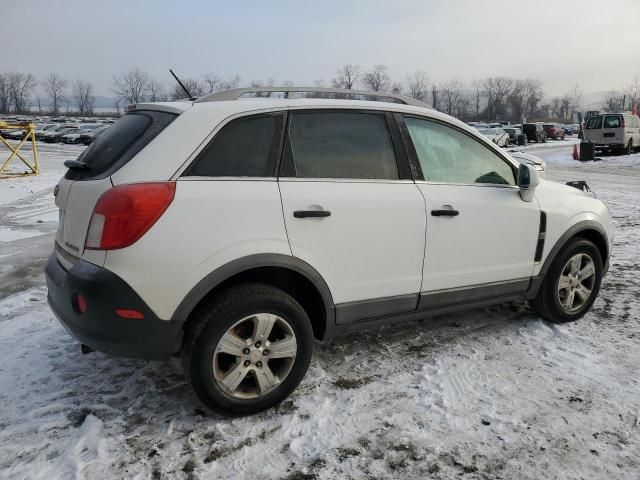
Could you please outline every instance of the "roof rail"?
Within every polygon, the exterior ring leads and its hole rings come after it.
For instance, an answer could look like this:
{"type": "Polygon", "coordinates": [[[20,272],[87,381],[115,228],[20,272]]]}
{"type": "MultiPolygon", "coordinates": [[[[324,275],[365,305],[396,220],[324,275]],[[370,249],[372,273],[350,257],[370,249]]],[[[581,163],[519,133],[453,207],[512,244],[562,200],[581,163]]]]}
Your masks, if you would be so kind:
{"type": "Polygon", "coordinates": [[[358,90],[311,87],[248,87],[246,88],[235,88],[214,93],[198,98],[194,103],[217,101],[221,101],[236,100],[247,94],[278,93],[284,94],[284,98],[290,99],[308,97],[306,94],[316,94],[315,98],[325,98],[355,100],[365,100],[384,101],[427,108],[432,108],[424,102],[406,96],[392,93],[358,90]]]}

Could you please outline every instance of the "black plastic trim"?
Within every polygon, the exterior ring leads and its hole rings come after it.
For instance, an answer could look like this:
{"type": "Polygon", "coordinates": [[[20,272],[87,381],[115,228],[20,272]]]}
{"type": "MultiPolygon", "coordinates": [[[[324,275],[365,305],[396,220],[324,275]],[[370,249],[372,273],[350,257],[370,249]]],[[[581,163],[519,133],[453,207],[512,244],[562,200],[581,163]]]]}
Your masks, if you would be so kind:
{"type": "Polygon", "coordinates": [[[197,284],[191,290],[182,301],[172,316],[172,320],[181,323],[185,322],[191,313],[201,300],[216,287],[226,280],[243,272],[262,267],[278,267],[291,270],[303,276],[312,283],[321,295],[325,308],[326,315],[325,324],[325,335],[335,323],[335,310],[332,296],[328,286],[322,277],[315,269],[305,262],[295,257],[282,254],[265,253],[247,256],[230,262],[220,267],[205,277],[197,284]]]}
{"type": "Polygon", "coordinates": [[[494,298],[517,294],[523,295],[529,287],[530,283],[530,278],[519,279],[507,281],[453,289],[449,289],[431,292],[424,292],[420,294],[418,309],[429,309],[450,306],[494,298]]]}
{"type": "Polygon", "coordinates": [[[361,331],[395,323],[410,321],[420,320],[435,316],[448,314],[468,310],[474,308],[480,308],[502,303],[513,301],[519,301],[524,299],[524,294],[516,294],[471,301],[466,301],[462,303],[426,309],[416,310],[411,312],[378,317],[336,326],[332,334],[334,336],[344,335],[356,331],[361,331]]]}
{"type": "Polygon", "coordinates": [[[537,262],[541,261],[545,243],[546,235],[546,213],[543,211],[541,211],[540,214],[539,233],[534,257],[534,261],[537,262]]]}
{"type": "Polygon", "coordinates": [[[600,224],[594,221],[586,220],[577,223],[568,229],[558,240],[554,245],[547,256],[538,275],[544,276],[548,270],[555,257],[568,241],[582,231],[591,230],[597,231],[603,238],[607,246],[607,250],[605,255],[603,255],[603,263],[609,255],[609,244],[606,232],[600,224]]]}
{"type": "Polygon", "coordinates": [[[370,300],[358,301],[342,303],[335,306],[336,314],[336,323],[341,324],[348,323],[368,318],[414,311],[416,309],[418,298],[418,294],[412,294],[381,298],[370,300]]]}
{"type": "Polygon", "coordinates": [[[55,252],[49,258],[45,268],[45,273],[48,289],[48,302],[53,312],[67,331],[81,343],[95,350],[111,355],[152,360],[167,360],[178,350],[182,339],[182,323],[159,319],[154,313],[128,284],[112,272],[82,260],[67,271],[58,260],[55,252]],[[144,319],[125,319],[118,316],[114,311],[119,308],[139,310],[143,315],[144,319]],[[80,315],[73,306],[73,298],[79,292],[87,299],[87,311],[80,315]]]}

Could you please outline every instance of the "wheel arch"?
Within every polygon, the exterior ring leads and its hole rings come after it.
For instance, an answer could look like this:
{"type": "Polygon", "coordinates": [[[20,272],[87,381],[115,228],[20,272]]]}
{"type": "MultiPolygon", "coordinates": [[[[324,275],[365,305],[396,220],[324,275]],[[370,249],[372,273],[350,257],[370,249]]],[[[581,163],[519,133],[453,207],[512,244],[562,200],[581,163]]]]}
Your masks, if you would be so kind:
{"type": "Polygon", "coordinates": [[[603,264],[609,256],[609,247],[607,234],[603,227],[597,222],[590,220],[586,220],[577,223],[571,227],[559,238],[550,251],[541,268],[538,276],[544,276],[550,267],[553,261],[568,241],[576,237],[584,238],[593,242],[601,253],[603,264]]]}
{"type": "Polygon", "coordinates": [[[187,294],[173,314],[172,319],[183,323],[185,330],[189,329],[196,320],[195,312],[219,292],[229,287],[243,283],[264,283],[283,290],[297,300],[306,311],[311,321],[314,335],[318,339],[325,339],[331,337],[335,324],[335,308],[330,290],[321,275],[307,263],[295,257],[279,254],[256,254],[234,260],[220,267],[206,276],[187,294]]]}

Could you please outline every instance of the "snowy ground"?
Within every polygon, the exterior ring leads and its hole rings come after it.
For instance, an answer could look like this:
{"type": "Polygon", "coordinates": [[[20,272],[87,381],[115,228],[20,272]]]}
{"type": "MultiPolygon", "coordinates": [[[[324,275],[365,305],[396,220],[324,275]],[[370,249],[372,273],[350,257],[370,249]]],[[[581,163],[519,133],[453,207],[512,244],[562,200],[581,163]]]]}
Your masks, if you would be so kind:
{"type": "Polygon", "coordinates": [[[618,225],[610,271],[594,309],[578,324],[550,326],[522,305],[507,305],[384,328],[317,345],[309,373],[293,397],[274,410],[251,418],[227,419],[204,412],[191,397],[177,363],[151,363],[107,357],[101,354],[81,355],[78,344],[63,331],[47,308],[41,268],[52,246],[56,218],[51,193],[64,159],[73,158],[82,147],[42,146],[42,178],[0,180],[0,453],[0,478],[285,478],[296,479],[321,478],[636,479],[640,477],[640,386],[637,370],[640,359],[640,279],[640,155],[612,157],[586,165],[572,160],[570,142],[528,149],[546,159],[550,178],[561,180],[586,179],[601,198],[608,202],[618,225]]]}

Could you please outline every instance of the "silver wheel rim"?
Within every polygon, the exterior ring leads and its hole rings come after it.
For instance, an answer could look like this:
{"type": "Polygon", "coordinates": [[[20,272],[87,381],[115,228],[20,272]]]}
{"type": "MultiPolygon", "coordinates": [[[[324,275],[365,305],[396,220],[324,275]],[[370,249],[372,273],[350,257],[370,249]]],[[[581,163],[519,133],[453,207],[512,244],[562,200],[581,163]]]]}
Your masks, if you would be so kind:
{"type": "Polygon", "coordinates": [[[289,374],[295,361],[297,350],[297,343],[295,335],[289,323],[277,315],[266,313],[259,313],[242,318],[224,333],[216,347],[213,358],[213,373],[215,382],[227,394],[240,399],[258,398],[269,393],[279,386],[289,374]]]}
{"type": "Polygon", "coordinates": [[[558,283],[558,299],[562,308],[568,313],[573,313],[579,310],[588,302],[591,297],[595,283],[596,277],[595,265],[593,260],[588,254],[582,253],[578,253],[570,258],[562,270],[558,283]]]}

